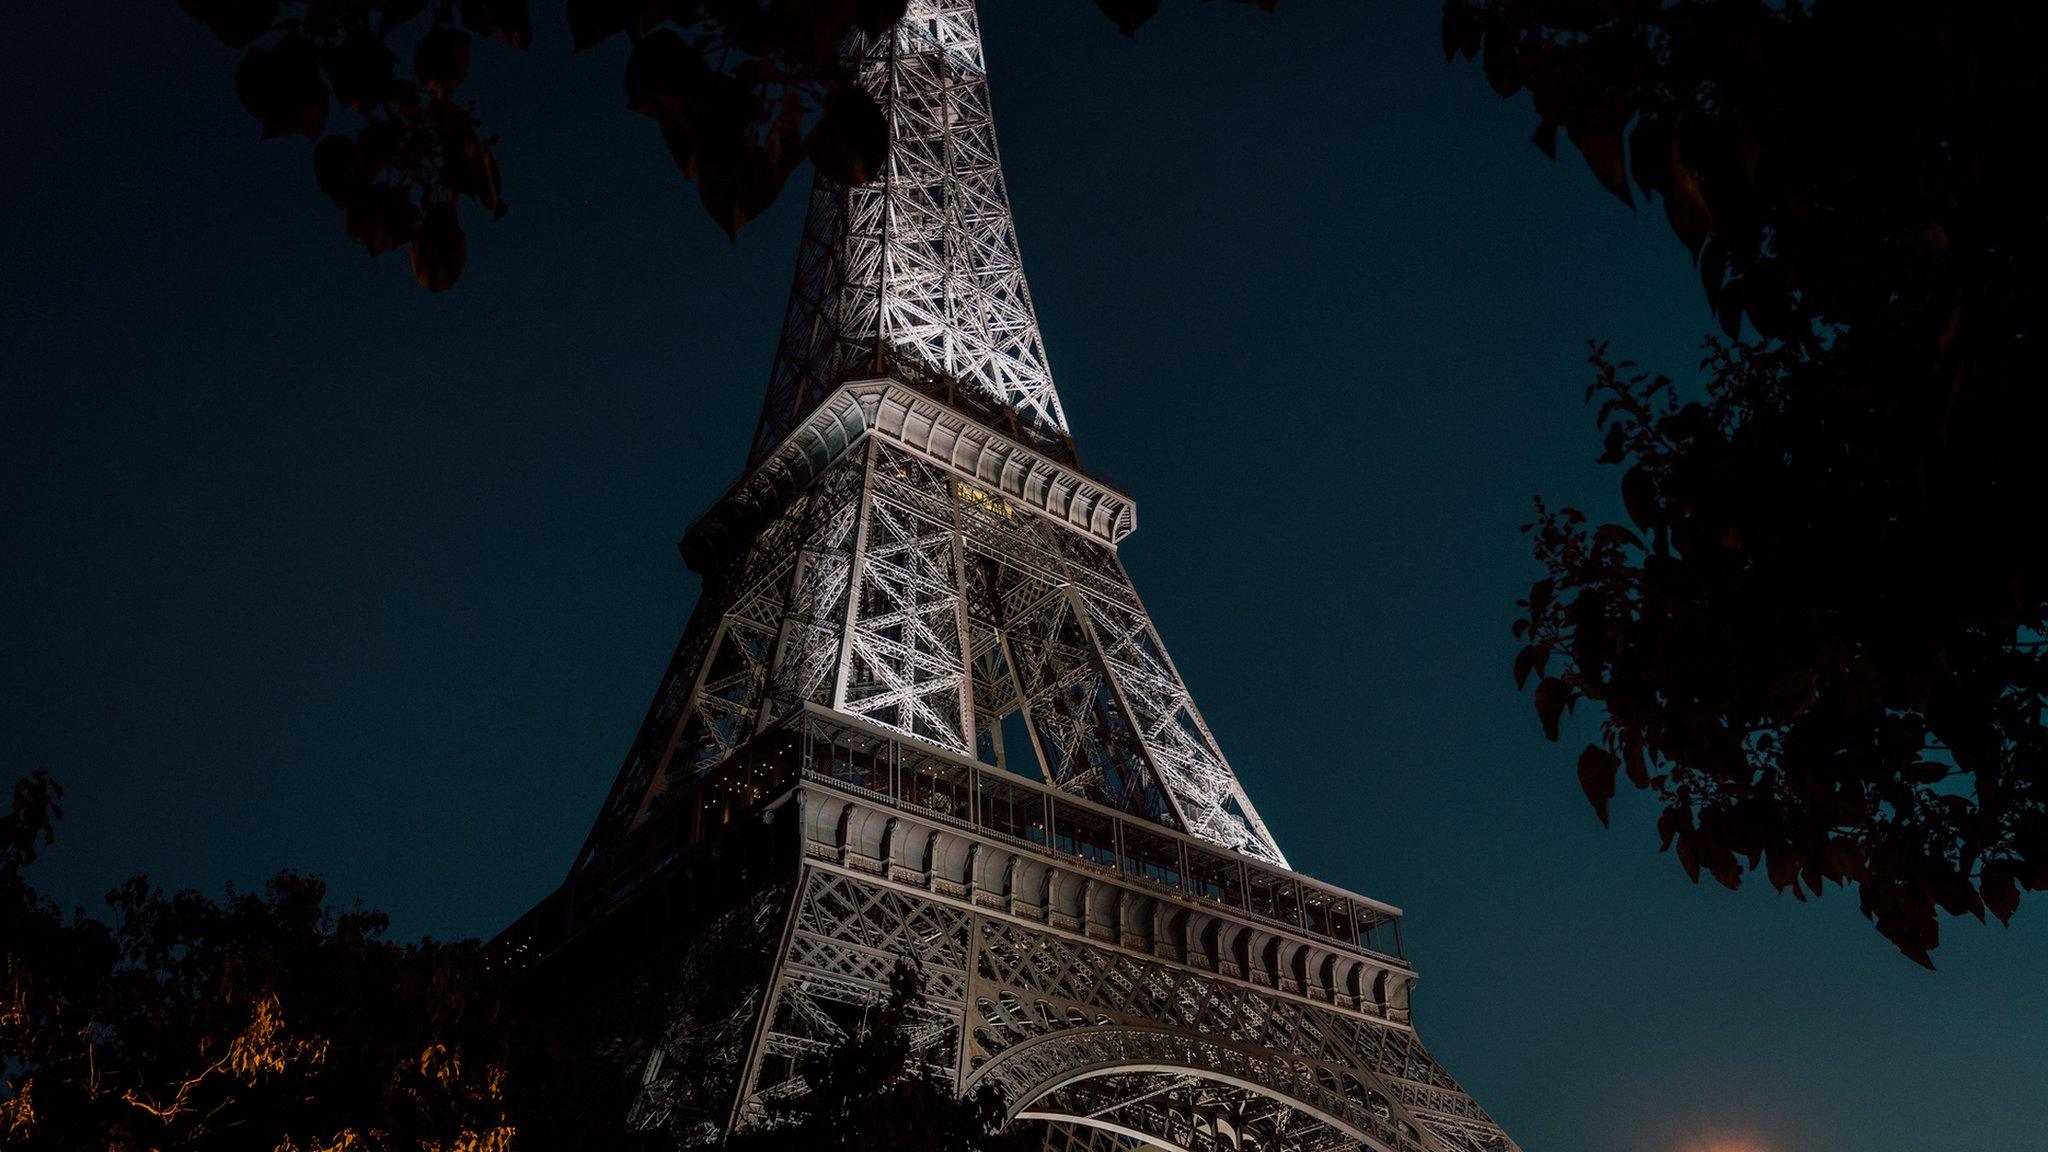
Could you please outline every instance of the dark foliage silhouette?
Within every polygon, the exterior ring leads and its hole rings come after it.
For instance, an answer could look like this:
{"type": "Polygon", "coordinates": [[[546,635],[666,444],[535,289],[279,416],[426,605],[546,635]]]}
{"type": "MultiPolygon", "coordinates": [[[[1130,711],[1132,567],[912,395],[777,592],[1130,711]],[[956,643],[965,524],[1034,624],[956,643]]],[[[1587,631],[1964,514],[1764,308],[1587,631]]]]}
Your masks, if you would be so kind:
{"type": "MultiPolygon", "coordinates": [[[[108,895],[108,918],[64,914],[30,885],[24,872],[54,835],[62,789],[40,771],[16,784],[12,810],[0,819],[0,1147],[21,1152],[82,1148],[192,1152],[620,1152],[661,1147],[659,1135],[625,1130],[633,1086],[602,1062],[564,1047],[559,1030],[498,975],[478,941],[392,943],[379,913],[330,907],[320,881],[284,873],[259,893],[230,893],[220,902],[190,891],[167,894],[138,876],[108,895]]],[[[964,1100],[913,1051],[913,1023],[929,1016],[917,971],[906,964],[854,1036],[807,1059],[803,1072],[813,1091],[729,1142],[740,1152],[889,1148],[915,1152],[1024,1152],[1032,1126],[1004,1129],[1002,1100],[988,1091],[964,1100]]]]}
{"type": "Polygon", "coordinates": [[[0,823],[0,994],[0,1145],[24,1151],[84,1148],[280,1152],[411,1150],[504,1152],[512,1135],[506,1084],[514,1030],[491,990],[477,942],[394,944],[382,939],[386,921],[378,913],[330,908],[318,880],[282,874],[259,893],[231,893],[219,902],[189,891],[169,894],[136,877],[109,894],[107,919],[64,914],[29,885],[23,871],[53,832],[59,788],[40,772],[16,785],[13,812],[0,823]]]}
{"type": "MultiPolygon", "coordinates": [[[[237,97],[268,138],[310,138],[314,180],[340,211],[344,232],[373,255],[407,246],[415,279],[432,292],[453,286],[466,264],[467,240],[459,211],[464,200],[498,219],[508,210],[492,143],[473,104],[457,99],[479,43],[525,50],[537,35],[528,0],[178,0],[225,44],[245,51],[233,77],[237,97]]],[[[839,60],[839,48],[852,31],[881,32],[902,18],[907,0],[561,0],[540,5],[559,15],[577,52],[622,35],[633,41],[624,76],[626,105],[656,122],[670,155],[713,219],[731,235],[773,203],[804,160],[844,184],[873,179],[886,153],[887,131],[878,108],[839,60]]],[[[1098,7],[1128,35],[1156,13],[1160,0],[1097,0],[1098,7]]],[[[1246,0],[1270,9],[1275,0],[1246,0]]]]}
{"type": "Polygon", "coordinates": [[[2048,648],[2048,552],[2033,525],[2048,494],[2037,441],[2048,406],[2041,355],[2043,214],[2029,189],[2045,104],[2035,16],[2024,6],[1939,2],[1704,0],[1452,0],[1442,21],[1446,55],[1477,60],[1502,96],[1529,91],[1539,121],[1534,142],[1552,155],[1561,129],[1602,185],[1623,201],[1660,199],[1729,341],[1708,344],[1700,397],[1596,349],[1592,397],[1629,523],[1592,527],[1577,510],[1539,508],[1534,546],[1549,572],[1524,603],[1517,683],[1532,681],[1540,724],[1553,741],[1576,703],[1601,706],[1601,739],[1579,757],[1579,780],[1604,822],[1620,775],[1660,800],[1659,835],[1686,870],[1735,887],[1749,869],[1803,898],[1829,882],[1857,887],[1863,911],[1905,954],[1930,967],[1941,912],[2010,918],[2023,891],[2048,888],[2048,648]]]}

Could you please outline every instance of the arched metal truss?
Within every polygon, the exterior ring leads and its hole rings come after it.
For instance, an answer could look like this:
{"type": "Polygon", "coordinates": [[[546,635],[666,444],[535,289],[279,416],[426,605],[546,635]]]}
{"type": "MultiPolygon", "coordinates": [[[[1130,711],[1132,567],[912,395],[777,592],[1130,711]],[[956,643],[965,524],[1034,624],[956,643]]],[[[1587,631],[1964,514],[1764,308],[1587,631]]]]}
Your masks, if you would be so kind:
{"type": "Polygon", "coordinates": [[[1092,1071],[1074,1076],[1014,1111],[1017,1119],[1043,1121],[1106,1131],[1146,1147],[1185,1152],[1358,1152],[1363,1149],[1388,1152],[1303,1103],[1255,1085],[1194,1070],[1166,1067],[1131,1067],[1092,1071]]]}
{"type": "Polygon", "coordinates": [[[839,863],[808,867],[767,999],[741,1116],[753,1115],[768,1101],[805,1090],[796,1073],[798,1056],[850,1037],[862,1010],[879,998],[895,965],[914,957],[925,978],[929,1017],[918,1033],[922,1060],[957,1077],[964,1090],[994,1085],[1018,1117],[1098,1129],[1188,1152],[1321,1152],[1338,1149],[1378,1152],[1515,1152],[1513,1143],[1418,1042],[1411,1028],[1370,1003],[1345,1004],[1315,988],[1284,992],[1253,971],[1226,974],[1217,960],[1157,938],[1144,951],[1095,937],[1049,908],[1032,911],[999,894],[947,882],[938,848],[923,871],[901,867],[893,850],[873,857],[824,827],[857,826],[886,812],[827,789],[800,791],[809,836],[806,855],[839,863]]]}

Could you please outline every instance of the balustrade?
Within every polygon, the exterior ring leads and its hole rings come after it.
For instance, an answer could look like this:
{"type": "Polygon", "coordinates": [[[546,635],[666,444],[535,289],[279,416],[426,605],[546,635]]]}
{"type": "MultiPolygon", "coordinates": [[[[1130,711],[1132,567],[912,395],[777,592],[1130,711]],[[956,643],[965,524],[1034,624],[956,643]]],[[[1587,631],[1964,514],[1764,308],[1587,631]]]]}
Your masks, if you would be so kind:
{"type": "Polygon", "coordinates": [[[1399,960],[1402,955],[1398,912],[1375,901],[1318,884],[1152,822],[1122,814],[1003,770],[953,756],[824,711],[808,709],[787,716],[706,774],[663,791],[634,832],[588,865],[556,898],[570,901],[569,932],[622,901],[690,848],[791,790],[806,776],[898,808],[1024,844],[1138,881],[1212,902],[1306,934],[1399,960]]]}

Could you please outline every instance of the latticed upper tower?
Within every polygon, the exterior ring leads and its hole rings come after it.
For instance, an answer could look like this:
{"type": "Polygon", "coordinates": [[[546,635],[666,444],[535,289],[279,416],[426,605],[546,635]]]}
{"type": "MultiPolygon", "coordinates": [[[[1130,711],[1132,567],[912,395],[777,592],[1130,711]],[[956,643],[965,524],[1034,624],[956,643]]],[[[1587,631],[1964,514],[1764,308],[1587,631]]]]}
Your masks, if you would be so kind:
{"type": "Polygon", "coordinates": [[[708,584],[676,662],[591,840],[592,851],[647,817],[663,789],[707,771],[768,720],[806,702],[862,717],[940,746],[1015,767],[1032,763],[1055,786],[1272,861],[1284,860],[1193,704],[1121,566],[1114,545],[1135,526],[1132,501],[1078,469],[1025,281],[993,131],[978,25],[972,0],[916,0],[889,34],[856,38],[848,53],[891,128],[889,158],[875,182],[851,187],[820,177],[810,198],[793,290],[745,477],[692,531],[684,548],[708,584]],[[854,444],[866,435],[880,457],[864,463],[854,444]]]}
{"type": "Polygon", "coordinates": [[[1136,525],[1131,498],[1079,469],[1026,289],[991,125],[979,34],[972,0],[913,0],[897,28],[847,47],[892,133],[881,178],[854,188],[820,180],[811,196],[794,288],[745,474],[687,534],[682,548],[704,587],[666,676],[567,883],[501,938],[497,949],[556,982],[564,1019],[640,1084],[633,1122],[703,1147],[806,1089],[802,1056],[854,1035],[896,965],[914,959],[926,981],[916,1057],[963,1089],[997,1088],[1014,1118],[1045,1120],[1047,1152],[1514,1152],[1513,1143],[1414,1037],[1397,908],[1292,873],[1198,712],[1123,568],[1117,545],[1136,525]]]}
{"type": "Polygon", "coordinates": [[[864,87],[876,97],[889,128],[889,157],[877,181],[849,188],[821,178],[811,196],[795,282],[749,463],[761,461],[836,386],[852,375],[879,371],[878,349],[950,378],[979,398],[1011,410],[1030,443],[1068,458],[1065,420],[1052,380],[1026,282],[997,151],[977,19],[972,0],[935,0],[913,4],[891,35],[859,39],[849,54],[864,87]]]}

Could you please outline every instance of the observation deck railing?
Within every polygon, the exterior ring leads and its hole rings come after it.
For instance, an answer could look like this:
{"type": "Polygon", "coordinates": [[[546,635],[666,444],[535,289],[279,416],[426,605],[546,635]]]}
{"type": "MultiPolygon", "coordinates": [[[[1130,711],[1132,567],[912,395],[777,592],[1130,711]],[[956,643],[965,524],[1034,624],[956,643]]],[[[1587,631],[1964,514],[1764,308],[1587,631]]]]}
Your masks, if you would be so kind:
{"type": "Polygon", "coordinates": [[[706,774],[668,790],[652,816],[506,931],[501,940],[519,939],[542,953],[596,920],[674,864],[689,849],[717,838],[724,827],[774,806],[808,779],[938,823],[951,824],[1151,887],[1234,909],[1255,918],[1404,966],[1398,909],[1097,803],[838,713],[807,705],[772,724],[706,774]]]}

